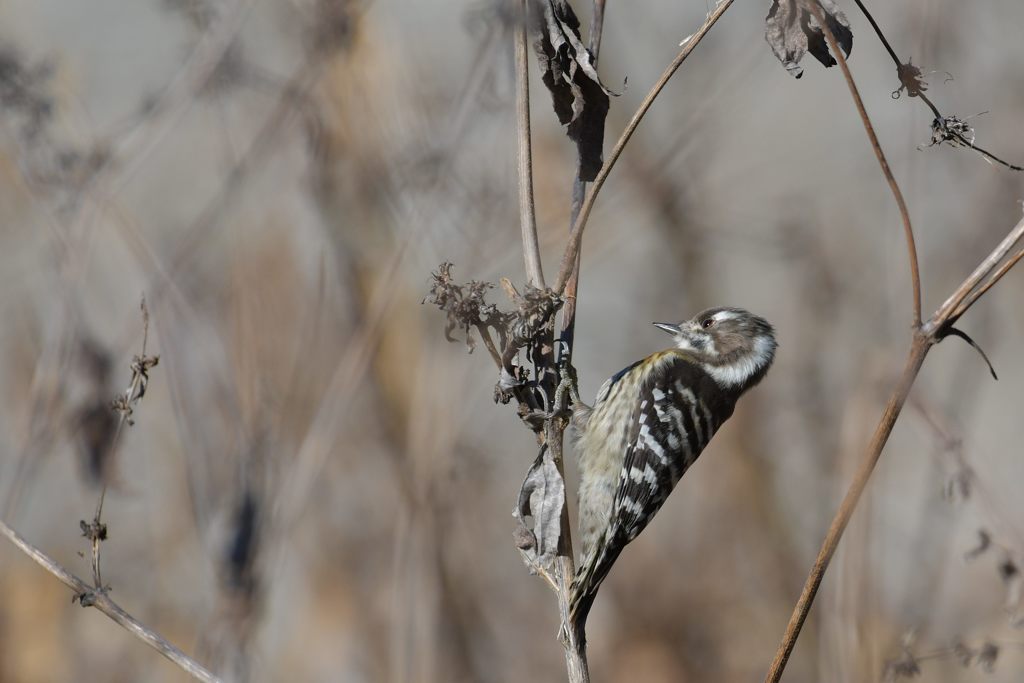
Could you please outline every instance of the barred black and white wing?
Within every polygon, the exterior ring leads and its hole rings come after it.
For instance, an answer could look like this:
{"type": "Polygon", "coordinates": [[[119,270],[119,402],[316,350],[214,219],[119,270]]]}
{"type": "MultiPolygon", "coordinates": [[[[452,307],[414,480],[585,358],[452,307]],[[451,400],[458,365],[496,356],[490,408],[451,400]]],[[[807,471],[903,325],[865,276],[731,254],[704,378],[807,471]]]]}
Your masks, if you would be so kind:
{"type": "Polygon", "coordinates": [[[688,360],[685,354],[671,351],[658,354],[630,371],[644,373],[633,381],[638,393],[634,397],[634,406],[620,451],[621,465],[607,520],[597,538],[588,545],[585,538],[583,559],[573,583],[571,618],[578,637],[582,639],[585,620],[600,585],[623,548],[640,534],[661,507],[681,477],[702,451],[718,428],[731,414],[734,401],[700,368],[688,360]]]}

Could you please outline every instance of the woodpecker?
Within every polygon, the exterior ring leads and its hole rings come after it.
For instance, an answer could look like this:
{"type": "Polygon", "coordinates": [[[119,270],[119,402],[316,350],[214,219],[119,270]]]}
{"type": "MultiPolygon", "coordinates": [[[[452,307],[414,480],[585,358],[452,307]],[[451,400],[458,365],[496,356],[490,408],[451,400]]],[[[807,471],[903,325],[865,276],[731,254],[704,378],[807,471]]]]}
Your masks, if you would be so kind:
{"type": "Polygon", "coordinates": [[[581,543],[580,563],[571,587],[570,623],[580,644],[585,641],[584,626],[597,591],[624,547],[637,537],[653,518],[688,467],[692,465],[721,425],[732,415],[737,399],[766,375],[777,349],[773,327],[765,320],[739,308],[711,308],[680,324],[653,323],[673,336],[674,348],[654,353],[626,367],[606,381],[600,389],[593,408],[580,403],[574,405],[572,418],[580,475],[579,508],[581,543]]]}

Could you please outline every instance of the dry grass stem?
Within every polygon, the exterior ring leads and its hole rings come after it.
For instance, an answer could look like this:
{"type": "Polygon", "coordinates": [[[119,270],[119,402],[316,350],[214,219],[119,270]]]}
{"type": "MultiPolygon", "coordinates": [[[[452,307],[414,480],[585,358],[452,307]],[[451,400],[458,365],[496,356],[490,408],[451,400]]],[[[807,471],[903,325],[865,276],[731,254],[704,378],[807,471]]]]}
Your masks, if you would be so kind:
{"type": "Polygon", "coordinates": [[[776,683],[780,680],[832,557],[867,484],[929,350],[947,335],[960,315],[1012,267],[1016,260],[1012,259],[1002,268],[996,269],[1024,233],[1024,220],[1020,222],[923,326],[920,315],[920,283],[914,239],[907,211],[897,184],[885,160],[843,55],[819,6],[813,1],[804,4],[814,13],[834,55],[840,65],[883,171],[900,207],[908,246],[914,301],[913,337],[903,373],[888,402],[864,456],[841,504],[834,517],[788,623],[781,643],[765,678],[766,683],[776,683]],[[980,285],[979,293],[960,309],[960,305],[980,285]]]}

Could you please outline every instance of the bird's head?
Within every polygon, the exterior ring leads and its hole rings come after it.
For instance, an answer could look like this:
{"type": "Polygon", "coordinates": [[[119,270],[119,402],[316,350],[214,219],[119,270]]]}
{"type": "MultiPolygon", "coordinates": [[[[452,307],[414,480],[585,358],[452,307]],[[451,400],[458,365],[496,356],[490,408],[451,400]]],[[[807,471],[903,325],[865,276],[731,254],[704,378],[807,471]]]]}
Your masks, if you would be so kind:
{"type": "Polygon", "coordinates": [[[673,335],[676,347],[693,356],[694,360],[723,388],[742,392],[758,383],[764,376],[773,360],[777,344],[772,326],[764,319],[740,308],[710,308],[689,319],[678,324],[654,323],[657,327],[673,335]]]}

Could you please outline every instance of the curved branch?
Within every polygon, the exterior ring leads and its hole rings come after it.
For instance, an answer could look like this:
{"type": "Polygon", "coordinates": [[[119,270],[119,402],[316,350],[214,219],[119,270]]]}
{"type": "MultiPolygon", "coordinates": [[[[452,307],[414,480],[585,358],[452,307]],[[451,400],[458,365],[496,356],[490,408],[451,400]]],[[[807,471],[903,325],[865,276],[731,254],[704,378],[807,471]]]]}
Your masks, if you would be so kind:
{"type": "Polygon", "coordinates": [[[842,71],[879,164],[897,204],[901,216],[907,247],[912,283],[913,329],[921,326],[921,289],[918,259],[915,240],[908,209],[899,186],[889,166],[851,73],[844,55],[839,47],[820,6],[813,0],[804,4],[814,15],[822,29],[830,48],[842,71]]]}
{"type": "Polygon", "coordinates": [[[597,195],[625,147],[656,98],[682,63],[729,7],[733,4],[733,0],[722,0],[697,31],[684,42],[683,48],[666,69],[644,99],[628,124],[593,182],[593,186],[582,206],[579,215],[574,224],[562,258],[558,275],[554,288],[557,293],[562,294],[573,271],[581,243],[583,230],[591,212],[597,195]]]}

